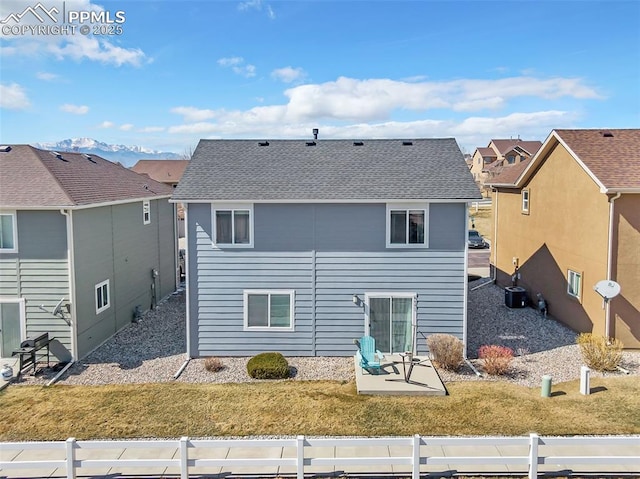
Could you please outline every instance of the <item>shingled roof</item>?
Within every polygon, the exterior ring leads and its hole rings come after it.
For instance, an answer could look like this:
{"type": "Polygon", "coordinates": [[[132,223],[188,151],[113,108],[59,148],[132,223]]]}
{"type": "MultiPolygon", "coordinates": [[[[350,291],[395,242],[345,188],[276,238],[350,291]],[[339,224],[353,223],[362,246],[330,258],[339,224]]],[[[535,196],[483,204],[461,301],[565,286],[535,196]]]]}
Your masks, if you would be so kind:
{"type": "Polygon", "coordinates": [[[165,183],[178,183],[183,173],[189,162],[189,160],[164,160],[139,160],[131,169],[137,173],[144,174],[157,181],[165,183]]]}
{"type": "Polygon", "coordinates": [[[146,176],[140,175],[122,166],[95,155],[67,152],[58,153],[40,149],[27,145],[6,145],[9,151],[0,151],[0,204],[3,208],[70,207],[139,199],[150,199],[156,197],[169,197],[173,189],[169,186],[155,181],[146,176]]]}
{"type": "Polygon", "coordinates": [[[532,156],[539,150],[543,143],[539,141],[533,141],[517,139],[493,139],[491,140],[502,156],[517,146],[523,149],[532,156]]]}
{"type": "Polygon", "coordinates": [[[631,191],[640,192],[640,129],[613,129],[609,130],[597,129],[560,129],[553,130],[537,154],[532,158],[504,170],[501,174],[487,183],[495,186],[512,187],[520,187],[534,172],[547,154],[559,143],[563,144],[598,185],[603,192],[631,191]]]}
{"type": "Polygon", "coordinates": [[[299,200],[316,201],[372,201],[422,199],[456,199],[471,200],[480,198],[480,194],[455,139],[397,140],[318,140],[314,141],[294,140],[201,140],[173,195],[175,201],[294,201],[299,200]]]}

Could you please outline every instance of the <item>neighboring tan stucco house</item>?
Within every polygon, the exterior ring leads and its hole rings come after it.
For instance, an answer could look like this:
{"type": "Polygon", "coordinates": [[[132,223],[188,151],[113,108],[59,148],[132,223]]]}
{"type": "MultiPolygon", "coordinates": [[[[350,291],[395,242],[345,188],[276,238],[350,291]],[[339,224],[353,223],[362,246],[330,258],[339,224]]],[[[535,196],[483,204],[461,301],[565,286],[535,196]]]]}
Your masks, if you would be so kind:
{"type": "Polygon", "coordinates": [[[179,160],[161,159],[159,160],[139,160],[131,169],[137,173],[141,174],[145,174],[156,181],[167,184],[174,188],[176,187],[190,160],[179,160]]]}
{"type": "Polygon", "coordinates": [[[176,289],[177,274],[175,220],[174,206],[168,201],[174,189],[98,156],[67,152],[60,153],[38,149],[27,145],[5,145],[0,148],[0,323],[0,357],[9,357],[25,338],[47,333],[68,349],[74,359],[82,358],[131,321],[135,310],[145,311],[176,289]],[[62,315],[52,315],[54,308],[62,300],[62,315]]]}
{"type": "Polygon", "coordinates": [[[623,130],[553,130],[535,157],[504,172],[492,181],[495,231],[492,246],[491,260],[498,284],[511,286],[515,262],[520,276],[518,282],[533,299],[541,292],[548,303],[550,315],[579,332],[591,332],[620,339],[627,348],[640,348],[640,129],[623,130]],[[606,303],[593,288],[599,280],[614,280],[621,285],[621,294],[606,303]]]}
{"type": "Polygon", "coordinates": [[[370,333],[380,350],[389,354],[412,350],[417,335],[417,352],[426,353],[426,341],[417,334],[448,333],[466,340],[468,202],[481,198],[455,139],[395,140],[342,140],[201,140],[171,200],[185,203],[187,220],[187,352],[189,356],[245,356],[272,350],[291,356],[349,356],[355,353],[353,340],[370,333]]]}
{"type": "Polygon", "coordinates": [[[491,139],[487,147],[478,147],[474,152],[472,159],[471,171],[474,178],[480,187],[484,188],[485,184],[501,173],[503,169],[512,167],[534,156],[542,144],[540,141],[527,141],[518,139],[491,139]]]}

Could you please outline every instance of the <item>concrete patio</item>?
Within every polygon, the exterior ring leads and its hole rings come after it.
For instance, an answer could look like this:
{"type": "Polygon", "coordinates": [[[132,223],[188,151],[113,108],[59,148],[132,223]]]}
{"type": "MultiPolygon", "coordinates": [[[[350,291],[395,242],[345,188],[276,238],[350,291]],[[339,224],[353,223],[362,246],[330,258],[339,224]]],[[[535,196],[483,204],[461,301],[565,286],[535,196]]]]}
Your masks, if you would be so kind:
{"type": "Polygon", "coordinates": [[[399,355],[386,355],[382,362],[379,374],[372,374],[368,371],[363,371],[354,356],[357,390],[358,394],[369,395],[420,395],[443,396],[448,394],[438,374],[428,358],[415,356],[411,367],[407,358],[403,366],[403,357],[399,355]]]}

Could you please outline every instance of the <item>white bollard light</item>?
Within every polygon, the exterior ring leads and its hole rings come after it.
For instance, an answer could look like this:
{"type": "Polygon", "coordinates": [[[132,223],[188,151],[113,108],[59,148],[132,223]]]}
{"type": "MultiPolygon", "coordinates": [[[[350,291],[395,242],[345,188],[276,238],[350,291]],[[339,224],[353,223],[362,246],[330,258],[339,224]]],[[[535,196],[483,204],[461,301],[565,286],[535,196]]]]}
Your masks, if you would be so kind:
{"type": "Polygon", "coordinates": [[[580,393],[584,395],[590,395],[590,369],[586,365],[581,367],[580,393]]]}

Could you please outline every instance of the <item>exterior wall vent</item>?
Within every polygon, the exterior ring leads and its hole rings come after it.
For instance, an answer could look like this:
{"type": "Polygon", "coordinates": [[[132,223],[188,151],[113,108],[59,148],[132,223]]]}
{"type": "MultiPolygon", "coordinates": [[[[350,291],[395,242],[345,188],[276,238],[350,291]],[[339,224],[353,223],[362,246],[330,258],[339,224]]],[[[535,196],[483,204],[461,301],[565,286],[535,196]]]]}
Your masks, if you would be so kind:
{"type": "Polygon", "coordinates": [[[258,144],[260,147],[269,146],[269,142],[267,141],[261,141],[263,142],[258,142],[258,144]]]}
{"type": "Polygon", "coordinates": [[[306,146],[316,146],[316,142],[314,141],[308,141],[310,142],[306,142],[306,146]]]}
{"type": "Polygon", "coordinates": [[[364,144],[364,142],[360,141],[354,141],[353,144],[353,146],[363,146],[364,144]]]}
{"type": "Polygon", "coordinates": [[[411,141],[403,141],[402,144],[404,146],[412,146],[413,144],[413,142],[411,141]]]}
{"type": "Polygon", "coordinates": [[[11,150],[11,146],[7,145],[0,145],[0,152],[9,152],[11,150]]]}

